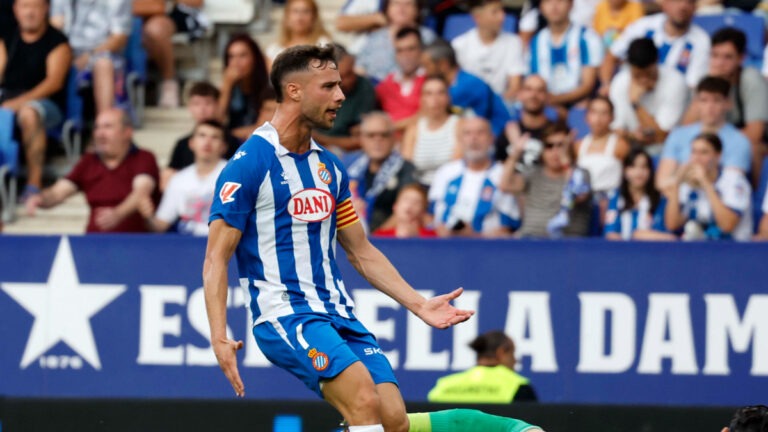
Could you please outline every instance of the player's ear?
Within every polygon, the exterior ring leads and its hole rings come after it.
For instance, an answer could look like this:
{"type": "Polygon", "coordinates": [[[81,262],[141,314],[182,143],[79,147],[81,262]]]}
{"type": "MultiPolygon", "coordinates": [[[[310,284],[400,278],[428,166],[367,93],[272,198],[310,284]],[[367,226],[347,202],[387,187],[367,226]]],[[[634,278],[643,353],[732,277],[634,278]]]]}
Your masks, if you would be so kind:
{"type": "Polygon", "coordinates": [[[302,87],[299,83],[295,82],[290,82],[286,84],[284,91],[285,97],[295,102],[299,102],[301,98],[302,87]]]}

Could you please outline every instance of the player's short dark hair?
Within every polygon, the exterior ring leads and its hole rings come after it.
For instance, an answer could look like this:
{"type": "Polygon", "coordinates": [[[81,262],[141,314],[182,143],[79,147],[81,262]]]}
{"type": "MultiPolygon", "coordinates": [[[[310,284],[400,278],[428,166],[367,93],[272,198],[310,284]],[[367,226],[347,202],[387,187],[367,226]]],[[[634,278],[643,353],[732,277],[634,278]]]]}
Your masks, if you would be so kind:
{"type": "Polygon", "coordinates": [[[276,99],[278,103],[283,102],[283,90],[282,86],[287,76],[293,73],[305,71],[309,71],[313,61],[318,60],[321,68],[330,63],[337,65],[336,54],[335,48],[331,45],[327,45],[321,47],[313,45],[300,45],[288,48],[278,55],[273,64],[270,79],[276,94],[276,99]]]}
{"type": "Polygon", "coordinates": [[[729,43],[733,44],[739,54],[742,55],[746,52],[747,39],[745,33],[738,29],[733,27],[726,27],[719,30],[712,36],[711,43],[712,47],[725,43],[729,43]]]}
{"type": "Polygon", "coordinates": [[[336,63],[338,64],[342,61],[341,60],[351,55],[344,45],[335,42],[331,44],[332,48],[333,46],[336,63]]]}
{"type": "Polygon", "coordinates": [[[718,154],[722,153],[723,146],[722,141],[717,134],[711,133],[701,133],[695,137],[693,141],[700,140],[707,142],[718,154]]]}
{"type": "Polygon", "coordinates": [[[746,406],[738,409],[735,413],[729,425],[729,432],[768,432],[768,406],[762,405],[755,405],[753,406],[746,406]]]}
{"type": "Polygon", "coordinates": [[[502,331],[497,330],[493,331],[490,331],[476,337],[473,341],[469,343],[470,348],[476,353],[478,358],[488,358],[495,357],[496,351],[500,348],[513,348],[514,344],[511,339],[502,331]]]}
{"type": "Polygon", "coordinates": [[[696,88],[696,93],[703,93],[701,92],[719,94],[726,98],[729,97],[731,85],[728,81],[722,78],[718,77],[710,76],[705,76],[699,83],[696,88]]]}
{"type": "Polygon", "coordinates": [[[226,130],[224,126],[220,121],[213,119],[207,119],[201,121],[196,124],[193,130],[193,134],[196,132],[198,128],[202,126],[206,126],[214,128],[218,130],[222,135],[222,139],[226,134],[226,130]]]}
{"type": "Polygon", "coordinates": [[[562,120],[557,120],[559,121],[552,122],[547,125],[542,132],[542,141],[546,141],[550,137],[561,133],[564,134],[570,134],[570,129],[566,122],[562,120]]]}
{"type": "Polygon", "coordinates": [[[658,62],[658,50],[653,41],[649,38],[640,38],[632,41],[629,46],[627,54],[627,62],[632,66],[643,69],[655,64],[658,62]]]}
{"type": "Polygon", "coordinates": [[[395,41],[400,40],[410,36],[415,36],[418,40],[419,46],[423,46],[423,41],[420,32],[418,28],[414,27],[407,26],[407,27],[402,28],[396,32],[395,37],[395,41]]]}
{"type": "Polygon", "coordinates": [[[210,97],[217,101],[219,100],[220,96],[220,90],[209,82],[205,81],[201,81],[199,82],[195,82],[191,87],[189,93],[189,97],[195,96],[206,97],[210,97]]]}
{"type": "Polygon", "coordinates": [[[470,12],[478,8],[481,8],[487,5],[491,4],[502,3],[502,0],[468,0],[467,5],[468,9],[470,12]]]}
{"type": "Polygon", "coordinates": [[[444,60],[448,62],[450,66],[454,67],[458,66],[455,51],[451,45],[447,42],[442,40],[437,40],[425,48],[425,51],[431,60],[435,62],[442,60],[444,60]]]}

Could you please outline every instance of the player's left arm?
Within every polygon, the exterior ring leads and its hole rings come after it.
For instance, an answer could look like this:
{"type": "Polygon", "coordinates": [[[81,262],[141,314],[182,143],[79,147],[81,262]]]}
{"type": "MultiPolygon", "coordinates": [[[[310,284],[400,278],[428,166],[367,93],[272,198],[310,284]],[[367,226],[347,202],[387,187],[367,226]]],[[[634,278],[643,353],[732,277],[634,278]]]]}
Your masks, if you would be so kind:
{"type": "Polygon", "coordinates": [[[462,293],[463,289],[459,288],[449,293],[426,300],[407,283],[383,253],[370,243],[360,223],[353,223],[338,231],[339,242],[346,252],[350,262],[361,275],[373,286],[394,299],[431,326],[443,329],[467,320],[473,315],[474,311],[457,309],[449,303],[462,293]]]}

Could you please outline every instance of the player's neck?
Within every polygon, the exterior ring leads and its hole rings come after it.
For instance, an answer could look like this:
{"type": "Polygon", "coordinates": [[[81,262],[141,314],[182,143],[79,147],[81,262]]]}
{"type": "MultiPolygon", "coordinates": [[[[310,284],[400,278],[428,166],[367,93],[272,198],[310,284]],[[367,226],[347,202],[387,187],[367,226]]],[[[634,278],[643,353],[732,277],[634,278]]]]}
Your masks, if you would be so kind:
{"type": "Polygon", "coordinates": [[[302,154],[309,150],[312,128],[310,124],[301,117],[300,113],[292,113],[286,106],[279,106],[270,122],[276,130],[278,134],[280,144],[292,153],[298,154],[302,154]]]}

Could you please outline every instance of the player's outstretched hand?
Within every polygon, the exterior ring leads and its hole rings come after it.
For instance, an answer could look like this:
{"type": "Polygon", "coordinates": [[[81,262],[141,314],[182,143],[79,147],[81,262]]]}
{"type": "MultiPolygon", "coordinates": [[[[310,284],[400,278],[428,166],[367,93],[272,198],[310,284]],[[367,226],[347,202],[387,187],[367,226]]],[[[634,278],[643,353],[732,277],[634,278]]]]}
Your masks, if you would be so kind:
{"type": "Polygon", "coordinates": [[[236,395],[240,397],[244,397],[244,385],[241,379],[238,371],[236,354],[238,350],[243,349],[243,342],[226,339],[220,339],[213,342],[213,349],[219,365],[235,391],[236,395]]]}
{"type": "Polygon", "coordinates": [[[444,329],[468,320],[474,313],[474,311],[457,309],[449,303],[460,296],[464,288],[458,288],[450,293],[431,298],[425,302],[417,313],[420,318],[429,325],[440,329],[444,329]]]}

